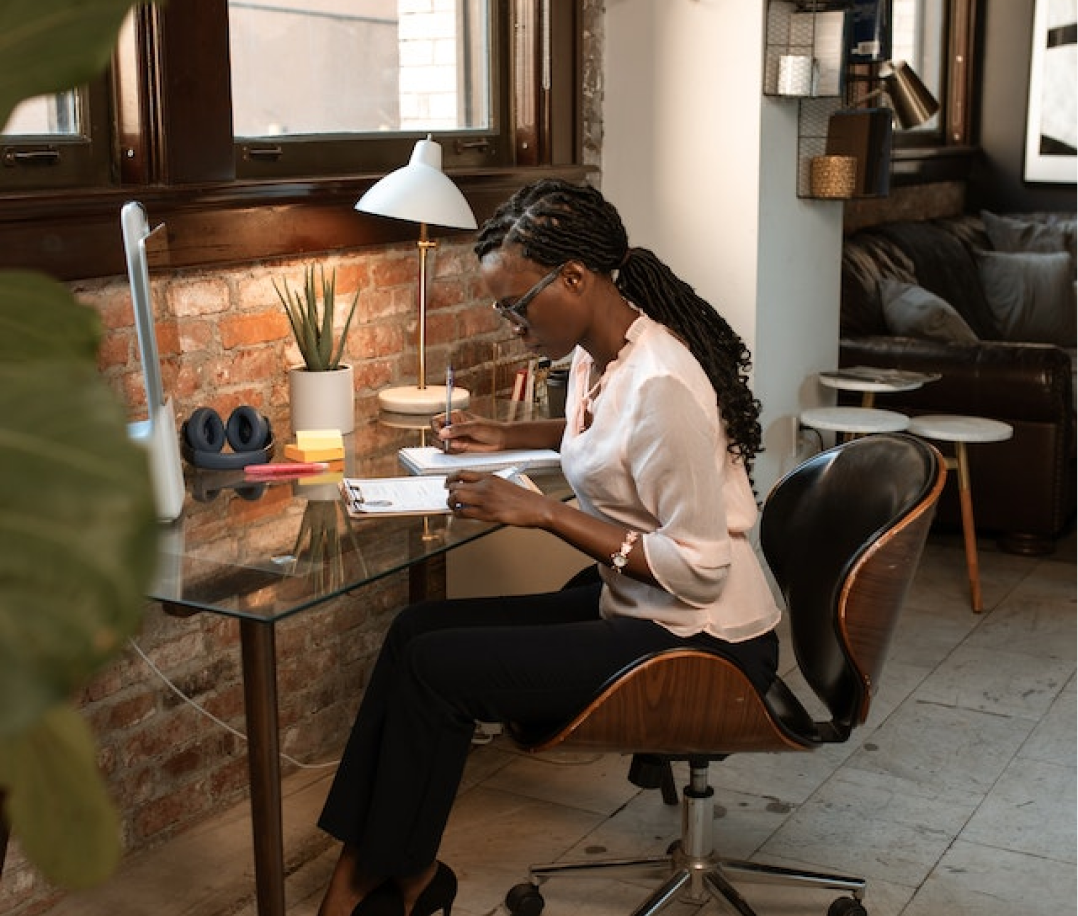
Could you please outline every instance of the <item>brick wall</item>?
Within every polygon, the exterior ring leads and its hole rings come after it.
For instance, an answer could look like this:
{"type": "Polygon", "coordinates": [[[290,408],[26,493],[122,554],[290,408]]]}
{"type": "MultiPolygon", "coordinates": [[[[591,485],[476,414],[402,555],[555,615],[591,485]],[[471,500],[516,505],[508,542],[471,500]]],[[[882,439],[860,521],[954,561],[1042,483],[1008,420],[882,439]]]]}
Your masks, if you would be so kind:
{"type": "MultiPolygon", "coordinates": [[[[246,757],[240,740],[187,705],[159,680],[134,649],[128,649],[86,687],[78,701],[98,737],[101,765],[122,814],[125,846],[130,851],[158,844],[247,796],[246,757]]],[[[151,273],[164,380],[181,419],[202,404],[226,414],[240,404],[251,404],[267,415],[278,435],[289,435],[286,368],[300,361],[272,284],[286,278],[295,286],[310,258],[218,269],[151,273]]],[[[338,756],[390,616],[407,602],[407,582],[398,575],[364,591],[362,600],[340,599],[277,627],[282,745],[285,753],[303,762],[332,761],[338,756]]],[[[359,424],[376,415],[376,391],[390,384],[411,384],[415,376],[415,247],[402,245],[322,257],[316,261],[338,272],[338,296],[345,302],[359,288],[358,325],[348,340],[347,357],[354,367],[359,424]]],[[[441,243],[433,265],[429,295],[428,372],[435,380],[451,357],[461,385],[480,395],[489,393],[494,376],[489,369],[494,340],[505,338],[479,282],[468,236],[441,243]]],[[[182,690],[234,729],[244,727],[237,623],[208,615],[177,620],[151,602],[136,644],[182,690]]],[[[79,298],[102,313],[107,332],[101,354],[101,369],[130,407],[132,420],[145,416],[145,402],[131,302],[126,276],[73,284],[79,298]]],[[[583,163],[596,166],[601,162],[603,0],[582,0],[584,27],[581,145],[583,163]]],[[[14,837],[0,884],[0,916],[34,916],[61,896],[25,863],[14,837]]]]}
{"type": "MultiPolygon", "coordinates": [[[[159,843],[246,797],[248,783],[244,742],[193,708],[166,686],[134,648],[129,648],[84,688],[78,702],[98,738],[100,764],[122,814],[125,848],[131,851],[159,843]]],[[[272,281],[300,284],[308,258],[219,269],[151,273],[165,388],[175,399],[179,422],[199,405],[210,405],[224,415],[237,405],[249,403],[268,415],[278,436],[290,434],[286,369],[300,361],[272,281]]],[[[283,622],[277,629],[280,716],[283,752],[305,764],[337,759],[390,616],[407,602],[407,579],[398,575],[365,590],[360,597],[334,600],[317,610],[283,622]]],[[[346,304],[358,289],[359,303],[347,347],[348,361],[354,366],[359,422],[377,415],[376,391],[387,385],[413,382],[416,369],[416,283],[418,264],[414,245],[401,245],[317,258],[317,262],[337,271],[337,297],[346,304]]],[[[244,728],[238,623],[217,616],[169,617],[158,603],[148,603],[137,646],[179,689],[234,729],[244,728]]],[[[494,342],[508,337],[479,282],[470,236],[441,242],[434,259],[429,290],[427,370],[436,379],[451,356],[461,384],[485,395],[494,342]]],[[[131,408],[132,419],[145,415],[145,400],[130,293],[125,276],[72,284],[79,298],[102,315],[107,331],[100,359],[102,373],[131,408]]],[[[0,915],[24,916],[40,912],[59,896],[23,859],[16,836],[12,841],[0,888],[0,915]]],[[[250,506],[252,537],[274,517],[273,506],[262,499],[250,506]]]]}

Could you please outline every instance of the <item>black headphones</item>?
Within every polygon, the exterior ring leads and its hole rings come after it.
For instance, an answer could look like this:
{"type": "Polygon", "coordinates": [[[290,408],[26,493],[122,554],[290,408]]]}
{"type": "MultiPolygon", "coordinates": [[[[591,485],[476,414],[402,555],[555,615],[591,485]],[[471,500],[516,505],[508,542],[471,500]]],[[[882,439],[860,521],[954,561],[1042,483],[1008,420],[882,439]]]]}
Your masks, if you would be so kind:
{"type": "Polygon", "coordinates": [[[214,470],[226,470],[241,469],[247,465],[267,463],[273,455],[275,443],[269,420],[251,406],[239,406],[233,410],[226,424],[212,407],[198,407],[182,425],[180,441],[182,457],[196,467],[214,470]],[[229,452],[222,451],[226,441],[233,451],[229,452]]]}

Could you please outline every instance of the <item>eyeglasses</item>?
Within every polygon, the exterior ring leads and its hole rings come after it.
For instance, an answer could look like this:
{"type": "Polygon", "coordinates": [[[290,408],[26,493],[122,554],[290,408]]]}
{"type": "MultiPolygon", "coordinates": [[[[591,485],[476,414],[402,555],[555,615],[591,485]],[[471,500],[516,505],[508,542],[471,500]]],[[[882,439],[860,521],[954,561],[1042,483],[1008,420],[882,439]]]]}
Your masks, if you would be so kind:
{"type": "Polygon", "coordinates": [[[529,324],[526,315],[528,306],[541,292],[555,281],[563,269],[564,264],[556,267],[544,276],[527,291],[514,302],[507,304],[501,301],[492,302],[492,307],[498,312],[501,317],[520,328],[527,328],[529,324]]]}

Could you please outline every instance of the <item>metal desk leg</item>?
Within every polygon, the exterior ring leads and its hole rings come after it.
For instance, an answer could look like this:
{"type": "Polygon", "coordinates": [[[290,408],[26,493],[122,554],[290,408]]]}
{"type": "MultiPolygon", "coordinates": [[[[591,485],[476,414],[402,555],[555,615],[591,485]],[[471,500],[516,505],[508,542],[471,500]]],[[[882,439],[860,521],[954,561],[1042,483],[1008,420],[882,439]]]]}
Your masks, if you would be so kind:
{"type": "Polygon", "coordinates": [[[240,627],[250,783],[250,798],[258,916],[285,916],[285,888],[281,780],[279,749],[278,706],[274,623],[241,618],[240,627]]]}

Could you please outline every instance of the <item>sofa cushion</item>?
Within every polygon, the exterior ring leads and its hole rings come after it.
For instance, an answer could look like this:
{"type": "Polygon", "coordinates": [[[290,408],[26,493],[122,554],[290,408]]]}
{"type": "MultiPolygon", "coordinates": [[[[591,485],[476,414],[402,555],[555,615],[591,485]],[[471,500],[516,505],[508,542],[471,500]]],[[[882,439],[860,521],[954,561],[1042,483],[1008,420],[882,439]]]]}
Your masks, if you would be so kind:
{"type": "Polygon", "coordinates": [[[978,266],[987,304],[992,314],[997,337],[1006,341],[1051,343],[1066,347],[1075,347],[1076,327],[1076,310],[1075,287],[1071,256],[1065,252],[1012,253],[1012,252],[977,252],[978,266]]]}
{"type": "Polygon", "coordinates": [[[864,230],[848,237],[843,245],[841,283],[841,326],[843,334],[858,335],[886,335],[888,331],[883,312],[879,289],[879,281],[885,277],[911,283],[916,283],[912,262],[895,244],[872,230],[864,230]]]}
{"type": "Polygon", "coordinates": [[[1047,226],[1050,233],[1063,233],[1063,246],[1055,251],[1069,251],[1071,256],[1075,259],[1075,269],[1078,270],[1078,219],[1073,212],[1031,212],[1027,213],[1013,213],[1003,219],[1010,219],[1021,223],[1047,226]]]}
{"type": "Polygon", "coordinates": [[[979,339],[958,312],[941,298],[917,285],[888,278],[880,280],[880,291],[885,321],[890,334],[958,342],[975,342],[979,339]]]}
{"type": "Polygon", "coordinates": [[[1067,252],[1075,258],[1075,221],[1037,219],[1032,217],[1028,219],[1002,216],[983,210],[980,215],[993,249],[1004,252],[1067,252]]]}
{"type": "Polygon", "coordinates": [[[963,318],[977,336],[984,339],[997,339],[998,335],[992,313],[987,308],[977,265],[969,248],[952,232],[935,221],[900,221],[879,226],[877,231],[901,249],[915,267],[915,275],[910,280],[935,294],[951,305],[963,318]]]}

